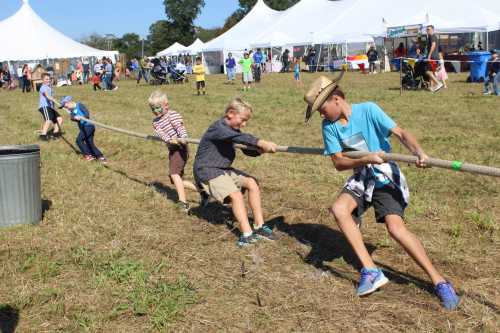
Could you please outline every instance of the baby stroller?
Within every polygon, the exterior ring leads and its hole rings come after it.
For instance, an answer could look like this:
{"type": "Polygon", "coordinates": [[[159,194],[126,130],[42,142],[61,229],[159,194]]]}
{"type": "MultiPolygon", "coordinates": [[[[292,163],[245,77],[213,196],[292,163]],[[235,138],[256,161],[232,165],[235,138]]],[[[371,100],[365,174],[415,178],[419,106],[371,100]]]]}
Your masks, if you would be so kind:
{"type": "Polygon", "coordinates": [[[168,83],[168,74],[167,69],[163,66],[162,65],[159,59],[156,58],[152,60],[152,62],[153,66],[151,72],[151,77],[150,84],[155,85],[169,84],[168,83]]]}
{"type": "Polygon", "coordinates": [[[402,79],[402,85],[404,89],[411,90],[415,90],[422,89],[428,87],[428,82],[426,73],[425,68],[425,61],[416,61],[412,63],[404,61],[402,69],[404,75],[402,79]]]}
{"type": "Polygon", "coordinates": [[[168,72],[173,83],[183,83],[187,82],[187,78],[185,74],[185,71],[178,70],[176,69],[174,64],[170,64],[167,68],[168,72]]]}

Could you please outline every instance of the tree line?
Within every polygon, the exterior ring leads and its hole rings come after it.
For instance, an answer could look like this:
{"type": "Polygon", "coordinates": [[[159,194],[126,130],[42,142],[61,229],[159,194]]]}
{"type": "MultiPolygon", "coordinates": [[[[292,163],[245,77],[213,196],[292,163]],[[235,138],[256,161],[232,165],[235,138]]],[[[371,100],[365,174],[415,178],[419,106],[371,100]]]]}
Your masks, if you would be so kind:
{"type": "MultiPolygon", "coordinates": [[[[197,37],[205,42],[214,38],[228,30],[242,19],[251,9],[258,0],[239,0],[239,8],[229,16],[221,27],[209,28],[204,28],[194,25],[194,21],[205,5],[205,0],[164,0],[165,18],[151,24],[147,38],[143,40],[137,33],[125,33],[121,38],[110,34],[105,35],[93,34],[82,39],[81,42],[90,46],[101,49],[116,50],[130,58],[139,57],[143,54],[148,55],[155,54],[164,49],[175,42],[178,42],[184,45],[190,45],[197,37]]],[[[290,7],[300,0],[263,0],[267,5],[276,10],[283,10],[290,7]]]]}

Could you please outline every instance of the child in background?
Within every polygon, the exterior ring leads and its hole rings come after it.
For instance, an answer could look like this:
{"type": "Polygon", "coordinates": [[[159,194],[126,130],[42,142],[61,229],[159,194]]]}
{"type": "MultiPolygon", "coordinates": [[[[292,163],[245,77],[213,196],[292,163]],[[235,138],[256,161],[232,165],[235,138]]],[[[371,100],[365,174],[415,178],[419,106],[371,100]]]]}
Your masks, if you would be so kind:
{"type": "Polygon", "coordinates": [[[202,90],[204,95],[206,94],[205,87],[205,69],[202,63],[201,58],[202,57],[196,57],[196,64],[193,68],[193,72],[196,76],[196,83],[197,93],[198,97],[200,94],[200,90],[202,90]]]}
{"type": "MultiPolygon", "coordinates": [[[[196,155],[193,168],[196,181],[205,193],[209,194],[222,204],[226,199],[230,199],[234,216],[240,225],[241,236],[236,244],[241,247],[247,246],[263,238],[274,240],[275,236],[271,228],[264,224],[259,185],[254,178],[241,171],[231,167],[236,155],[234,144],[237,143],[259,148],[259,151],[253,150],[242,150],[244,154],[251,156],[257,156],[262,152],[275,153],[277,147],[275,143],[261,140],[252,135],[240,132],[252,116],[252,109],[251,105],[236,97],[227,106],[223,117],[212,124],[207,130],[201,139],[196,155]],[[250,225],[242,191],[249,190],[248,201],[254,217],[254,230],[250,225]]],[[[203,201],[201,206],[205,206],[203,201]]]]}
{"type": "Polygon", "coordinates": [[[82,118],[90,119],[89,111],[82,103],[73,101],[71,96],[64,96],[60,102],[60,108],[65,108],[70,111],[71,120],[78,123],[79,133],[76,139],[76,143],[80,149],[85,161],[91,161],[96,159],[104,165],[108,162],[101,152],[95,145],[94,142],[95,126],[91,123],[84,120],[82,118]]]}
{"type": "Polygon", "coordinates": [[[253,80],[252,73],[252,69],[253,59],[249,57],[249,53],[245,52],[244,54],[244,58],[239,61],[239,63],[242,67],[243,83],[243,91],[249,90],[251,88],[251,84],[253,80]]]}
{"type": "Polygon", "coordinates": [[[436,70],[436,75],[438,80],[443,84],[443,88],[447,88],[446,79],[447,81],[448,77],[447,73],[445,69],[445,64],[444,59],[443,52],[439,52],[439,57],[438,66],[436,70]]]}
{"type": "Polygon", "coordinates": [[[43,83],[39,91],[39,111],[42,115],[44,120],[39,138],[44,141],[48,141],[48,134],[47,134],[51,124],[54,126],[53,137],[55,139],[59,138],[61,134],[61,127],[63,119],[62,118],[57,111],[54,110],[54,106],[55,100],[52,95],[51,80],[49,73],[42,73],[42,79],[43,83]]]}
{"type": "Polygon", "coordinates": [[[102,90],[101,86],[100,85],[101,80],[100,78],[100,74],[96,72],[92,78],[93,88],[94,91],[101,90],[102,90]]]}
{"type": "Polygon", "coordinates": [[[300,59],[298,56],[294,61],[294,79],[297,85],[297,86],[301,85],[300,76],[300,59]]]}
{"type": "Polygon", "coordinates": [[[225,62],[226,66],[227,78],[227,83],[234,84],[236,69],[236,64],[235,60],[232,56],[232,53],[228,53],[228,57],[225,62]]]}
{"type": "Polygon", "coordinates": [[[154,129],[157,134],[167,145],[169,153],[169,176],[176,189],[178,196],[178,208],[184,212],[188,213],[190,208],[186,199],[185,186],[197,192],[197,188],[191,183],[183,180],[184,169],[188,158],[188,149],[187,145],[177,140],[181,138],[187,138],[188,134],[183,122],[182,116],[175,111],[170,109],[167,95],[158,90],[152,93],[148,100],[149,105],[155,117],[152,123],[154,129]]]}

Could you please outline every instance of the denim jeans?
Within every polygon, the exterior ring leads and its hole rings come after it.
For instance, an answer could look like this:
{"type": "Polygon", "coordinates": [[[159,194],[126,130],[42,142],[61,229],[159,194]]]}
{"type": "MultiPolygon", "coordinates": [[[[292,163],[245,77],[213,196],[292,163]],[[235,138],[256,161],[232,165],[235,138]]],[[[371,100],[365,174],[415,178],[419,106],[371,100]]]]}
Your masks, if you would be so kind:
{"type": "Polygon", "coordinates": [[[236,71],[235,67],[231,68],[226,68],[228,81],[234,81],[235,79],[235,75],[236,71]]]}
{"type": "Polygon", "coordinates": [[[95,146],[94,142],[95,126],[87,126],[79,125],[80,131],[76,139],[76,143],[80,150],[83,155],[90,155],[99,158],[103,156],[100,150],[95,146]]]}
{"type": "Polygon", "coordinates": [[[500,81],[500,72],[493,76],[493,77],[489,75],[486,76],[484,83],[484,92],[488,92],[489,90],[490,85],[491,83],[493,87],[493,91],[495,95],[500,95],[498,86],[500,81]]]}

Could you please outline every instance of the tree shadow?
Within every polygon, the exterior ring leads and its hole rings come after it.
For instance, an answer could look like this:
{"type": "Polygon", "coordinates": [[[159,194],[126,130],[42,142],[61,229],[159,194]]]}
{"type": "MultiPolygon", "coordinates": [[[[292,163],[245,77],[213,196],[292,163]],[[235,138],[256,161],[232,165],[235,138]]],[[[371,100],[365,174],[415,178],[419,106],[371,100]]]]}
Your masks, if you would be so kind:
{"type": "Polygon", "coordinates": [[[0,333],[11,333],[15,332],[17,326],[19,321],[19,310],[8,305],[4,304],[5,305],[0,305],[0,333]]]}
{"type": "Polygon", "coordinates": [[[51,209],[52,204],[52,200],[42,199],[42,220],[44,217],[46,212],[51,209]]]}

